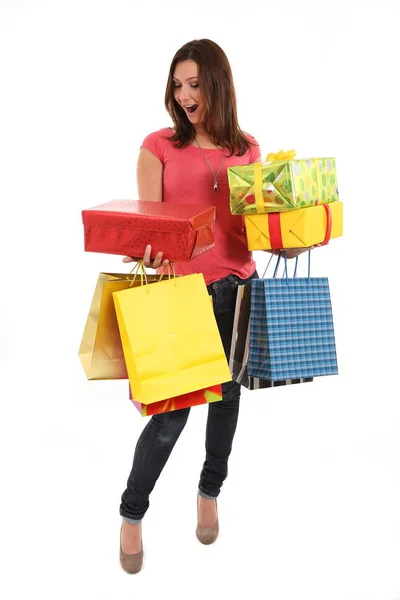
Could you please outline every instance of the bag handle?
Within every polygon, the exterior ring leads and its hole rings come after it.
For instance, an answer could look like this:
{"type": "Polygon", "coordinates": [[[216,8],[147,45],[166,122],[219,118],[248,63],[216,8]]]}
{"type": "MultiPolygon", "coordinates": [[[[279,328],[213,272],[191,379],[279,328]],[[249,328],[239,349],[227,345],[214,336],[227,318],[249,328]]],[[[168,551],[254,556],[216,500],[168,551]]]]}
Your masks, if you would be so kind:
{"type": "MultiPolygon", "coordinates": [[[[283,278],[284,276],[288,284],[288,272],[287,263],[286,250],[284,249],[279,252],[273,275],[273,278],[277,278],[277,274],[282,254],[283,254],[285,264],[284,267],[283,278]]],[[[311,267],[311,250],[308,250],[308,283],[310,279],[311,267]]],[[[264,279],[269,266],[274,256],[272,253],[261,279],[264,279]]],[[[296,256],[295,261],[295,265],[294,269],[293,278],[297,278],[298,256],[296,256]]]]}
{"type": "MultiPolygon", "coordinates": [[[[308,275],[307,279],[309,285],[310,282],[311,260],[311,250],[308,250],[308,275]]],[[[288,284],[287,262],[286,251],[287,250],[283,250],[283,252],[285,264],[284,277],[286,274],[286,283],[288,284]]],[[[296,260],[294,273],[293,278],[296,278],[297,272],[298,260],[298,256],[296,256],[296,260]]]]}
{"type": "MultiPolygon", "coordinates": [[[[134,276],[129,286],[132,287],[137,277],[140,272],[141,282],[141,286],[143,286],[145,281],[146,289],[147,293],[149,293],[149,282],[148,282],[146,270],[144,266],[144,260],[142,259],[137,262],[136,268],[134,266],[130,272],[131,275],[134,271],[134,276]]],[[[173,279],[175,283],[175,287],[177,284],[177,280],[175,268],[173,262],[170,262],[165,265],[163,265],[160,273],[158,281],[162,280],[168,266],[168,279],[173,279]]]]}
{"type": "MultiPolygon", "coordinates": [[[[280,250],[277,256],[277,260],[274,271],[273,276],[273,278],[276,278],[280,262],[281,256],[281,252],[280,250]]],[[[261,279],[264,279],[269,266],[274,256],[274,253],[272,253],[261,279]]],[[[285,260],[284,277],[286,273],[286,279],[287,277],[287,265],[286,252],[287,251],[283,250],[285,260]]],[[[297,272],[298,260],[298,255],[295,260],[295,268],[293,277],[296,277],[297,272]]]]}
{"type": "Polygon", "coordinates": [[[173,262],[170,262],[162,266],[162,270],[160,274],[159,281],[161,281],[168,267],[168,279],[171,279],[171,272],[174,280],[175,278],[176,280],[176,275],[175,268],[173,262]]]}
{"type": "Polygon", "coordinates": [[[143,262],[143,258],[137,262],[137,263],[135,267],[134,266],[130,272],[131,275],[134,271],[134,276],[131,282],[129,287],[132,287],[139,273],[140,273],[141,281],[141,286],[143,286],[143,280],[145,280],[146,284],[148,284],[147,275],[143,262]]]}

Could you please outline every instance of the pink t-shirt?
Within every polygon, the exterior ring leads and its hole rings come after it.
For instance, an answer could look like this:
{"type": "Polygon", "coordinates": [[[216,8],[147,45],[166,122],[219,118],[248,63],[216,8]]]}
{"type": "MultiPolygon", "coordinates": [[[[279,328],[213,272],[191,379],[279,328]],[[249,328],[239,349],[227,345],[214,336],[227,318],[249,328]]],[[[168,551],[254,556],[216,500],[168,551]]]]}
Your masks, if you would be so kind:
{"type": "MultiPolygon", "coordinates": [[[[230,195],[227,173],[227,168],[231,166],[255,163],[260,155],[260,148],[254,138],[248,134],[248,139],[257,144],[242,156],[225,157],[218,177],[219,195],[213,193],[213,175],[199,148],[195,144],[178,150],[165,136],[173,136],[172,128],[164,128],[148,135],[144,140],[141,146],[154,154],[163,163],[163,202],[212,205],[216,207],[215,246],[197,257],[187,262],[174,263],[177,273],[183,275],[195,273],[203,273],[207,285],[232,274],[244,279],[250,276],[257,267],[247,247],[247,241],[244,225],[244,217],[231,214],[229,201],[230,195]]],[[[203,149],[215,173],[217,172],[221,158],[221,151],[217,149],[203,149]]]]}

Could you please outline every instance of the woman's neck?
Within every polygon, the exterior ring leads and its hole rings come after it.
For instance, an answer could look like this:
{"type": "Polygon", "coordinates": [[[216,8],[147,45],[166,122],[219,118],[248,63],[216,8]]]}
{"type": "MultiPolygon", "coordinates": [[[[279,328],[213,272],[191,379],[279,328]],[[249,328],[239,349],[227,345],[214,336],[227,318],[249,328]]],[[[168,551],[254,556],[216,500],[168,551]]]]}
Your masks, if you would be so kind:
{"type": "Polygon", "coordinates": [[[206,129],[203,123],[196,125],[194,125],[195,134],[197,138],[202,138],[209,137],[210,135],[208,131],[206,129]]]}
{"type": "Polygon", "coordinates": [[[205,148],[216,148],[216,147],[210,134],[205,128],[202,124],[201,126],[199,126],[195,127],[195,138],[199,145],[205,148]]]}

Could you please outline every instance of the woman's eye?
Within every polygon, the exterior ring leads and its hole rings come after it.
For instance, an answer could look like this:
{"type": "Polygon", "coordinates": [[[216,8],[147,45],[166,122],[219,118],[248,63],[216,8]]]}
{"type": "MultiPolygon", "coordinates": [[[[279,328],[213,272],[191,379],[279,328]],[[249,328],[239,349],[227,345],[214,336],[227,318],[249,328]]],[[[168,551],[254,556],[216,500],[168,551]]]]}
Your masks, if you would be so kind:
{"type": "MultiPolygon", "coordinates": [[[[182,85],[177,83],[173,83],[173,89],[178,89],[182,87],[182,85]]],[[[198,83],[189,84],[191,85],[189,86],[193,89],[200,87],[198,83]]]]}

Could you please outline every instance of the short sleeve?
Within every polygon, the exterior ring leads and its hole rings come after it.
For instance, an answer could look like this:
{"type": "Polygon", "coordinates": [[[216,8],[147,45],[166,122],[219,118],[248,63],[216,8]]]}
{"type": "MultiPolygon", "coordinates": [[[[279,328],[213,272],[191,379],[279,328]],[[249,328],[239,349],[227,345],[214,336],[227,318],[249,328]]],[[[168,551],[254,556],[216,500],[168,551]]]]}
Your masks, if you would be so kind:
{"type": "Polygon", "coordinates": [[[260,146],[254,137],[248,134],[247,133],[247,137],[252,144],[251,143],[249,154],[249,164],[252,164],[256,162],[259,158],[261,154],[260,146]]]}
{"type": "Polygon", "coordinates": [[[165,162],[165,141],[162,137],[161,132],[153,132],[146,136],[141,145],[141,148],[144,148],[149,151],[155,156],[163,163],[165,162]]]}

